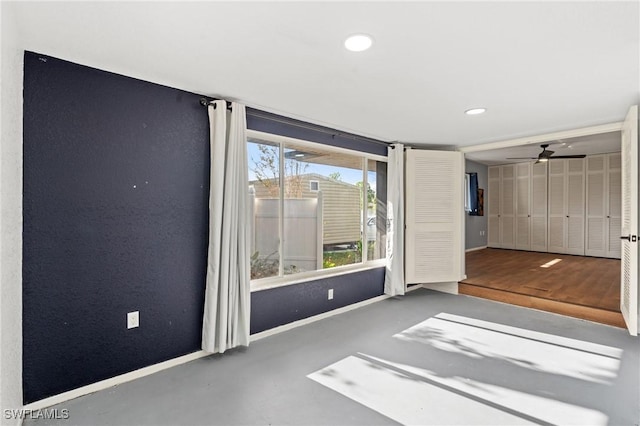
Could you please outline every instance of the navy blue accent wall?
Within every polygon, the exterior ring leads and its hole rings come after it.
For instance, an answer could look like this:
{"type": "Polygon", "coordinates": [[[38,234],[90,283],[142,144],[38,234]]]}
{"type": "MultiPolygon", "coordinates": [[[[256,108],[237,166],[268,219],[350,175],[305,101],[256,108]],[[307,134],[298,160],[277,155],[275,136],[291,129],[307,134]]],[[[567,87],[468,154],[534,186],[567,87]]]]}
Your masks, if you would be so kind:
{"type": "Polygon", "coordinates": [[[247,127],[253,130],[280,135],[324,144],[378,155],[387,156],[387,144],[384,142],[351,134],[285,117],[270,113],[257,110],[251,108],[247,108],[247,127]]]}
{"type": "Polygon", "coordinates": [[[383,294],[385,268],[377,268],[335,277],[281,287],[252,293],[251,332],[253,334],[295,321],[306,318],[378,296],[383,294]],[[328,289],[334,289],[334,300],[328,300],[328,289]]]}
{"type": "Polygon", "coordinates": [[[208,229],[208,182],[209,174],[208,117],[197,95],[31,53],[25,53],[24,85],[23,365],[24,403],[33,401],[198,350],[200,346],[208,229]],[[126,330],[126,312],[140,311],[140,328],[126,330]]]}
{"type": "MultiPolygon", "coordinates": [[[[24,403],[28,403],[185,354],[200,350],[207,252],[209,171],[208,119],[198,95],[26,51],[24,69],[23,375],[24,403]],[[140,328],[126,330],[126,313],[140,310],[140,328]]],[[[384,268],[318,280],[252,293],[252,333],[258,332],[383,294],[384,268]],[[334,300],[327,301],[327,289],[334,288],[334,300]]],[[[385,155],[386,147],[363,139],[332,135],[264,119],[249,119],[249,128],[385,155]]]]}

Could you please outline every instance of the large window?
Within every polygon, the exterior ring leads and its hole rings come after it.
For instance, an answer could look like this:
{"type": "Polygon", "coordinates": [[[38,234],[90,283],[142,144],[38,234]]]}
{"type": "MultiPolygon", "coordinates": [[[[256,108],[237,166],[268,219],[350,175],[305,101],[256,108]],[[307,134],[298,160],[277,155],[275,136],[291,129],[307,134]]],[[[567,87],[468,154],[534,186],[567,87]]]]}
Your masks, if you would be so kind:
{"type": "Polygon", "coordinates": [[[251,280],[258,280],[297,274],[318,275],[320,271],[374,261],[385,257],[386,217],[386,165],[385,158],[257,132],[250,132],[248,147],[249,190],[251,195],[251,280]]]}

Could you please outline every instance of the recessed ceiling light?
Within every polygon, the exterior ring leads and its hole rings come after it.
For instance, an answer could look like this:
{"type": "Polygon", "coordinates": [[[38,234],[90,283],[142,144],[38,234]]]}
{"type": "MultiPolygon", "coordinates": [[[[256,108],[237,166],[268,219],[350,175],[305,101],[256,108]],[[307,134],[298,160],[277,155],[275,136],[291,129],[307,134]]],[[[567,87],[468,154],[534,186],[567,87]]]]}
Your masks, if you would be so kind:
{"type": "Polygon", "coordinates": [[[295,157],[299,158],[304,157],[304,153],[297,153],[296,152],[295,157]]]}
{"type": "Polygon", "coordinates": [[[477,115],[486,112],[486,109],[484,108],[474,108],[465,111],[465,114],[470,115],[477,115]]]}
{"type": "Polygon", "coordinates": [[[351,51],[356,52],[360,52],[369,49],[372,45],[373,41],[371,37],[367,35],[363,34],[356,34],[350,36],[345,40],[344,44],[345,48],[351,51]]]}

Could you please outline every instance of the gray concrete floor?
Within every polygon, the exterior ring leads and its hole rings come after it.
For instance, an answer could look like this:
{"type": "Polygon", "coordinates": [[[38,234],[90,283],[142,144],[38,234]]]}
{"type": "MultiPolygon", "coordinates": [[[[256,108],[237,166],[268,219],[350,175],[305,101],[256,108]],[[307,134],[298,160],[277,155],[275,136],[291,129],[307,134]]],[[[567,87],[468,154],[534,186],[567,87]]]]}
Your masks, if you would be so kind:
{"type": "MultiPolygon", "coordinates": [[[[361,354],[428,370],[440,377],[456,377],[534,396],[548,398],[602,413],[610,425],[638,425],[640,421],[640,342],[624,330],[557,315],[465,296],[457,296],[420,289],[400,298],[393,298],[254,342],[247,348],[201,359],[52,407],[69,410],[68,420],[24,420],[26,425],[56,424],[97,425],[354,425],[397,424],[394,420],[310,379],[308,375],[354,355],[361,354]],[[453,352],[437,345],[415,344],[397,339],[394,335],[443,312],[616,348],[622,351],[619,368],[614,378],[600,383],[523,367],[522,362],[479,354],[466,355],[464,346],[453,352]]],[[[466,424],[479,423],[471,410],[464,413],[466,424]]],[[[529,423],[550,424],[536,421],[536,416],[523,416],[529,423]]],[[[435,416],[428,424],[441,424],[443,419],[435,416]]],[[[501,403],[493,400],[488,405],[501,403]]]]}

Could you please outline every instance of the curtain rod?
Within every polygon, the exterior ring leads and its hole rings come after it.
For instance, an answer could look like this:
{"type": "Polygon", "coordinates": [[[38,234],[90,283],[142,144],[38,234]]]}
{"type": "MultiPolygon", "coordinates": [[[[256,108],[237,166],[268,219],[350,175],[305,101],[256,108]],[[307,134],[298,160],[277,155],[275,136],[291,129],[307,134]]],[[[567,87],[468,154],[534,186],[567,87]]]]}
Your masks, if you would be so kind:
{"type": "Polygon", "coordinates": [[[318,125],[308,124],[295,119],[286,120],[288,119],[281,119],[271,113],[265,113],[248,107],[247,114],[255,117],[262,118],[272,121],[290,125],[331,135],[335,138],[337,136],[345,137],[357,140],[388,146],[390,143],[370,138],[349,133],[344,133],[318,125]]]}
{"type": "MultiPolygon", "coordinates": [[[[218,99],[214,99],[210,100],[204,97],[201,97],[199,103],[203,106],[207,106],[211,104],[213,102],[217,100],[218,99]]],[[[230,101],[226,101],[226,106],[228,110],[231,110],[232,108],[232,104],[230,101]]],[[[214,110],[216,106],[214,103],[214,110]]]]}
{"type": "MultiPolygon", "coordinates": [[[[307,124],[295,119],[280,119],[274,114],[260,111],[253,108],[247,108],[246,113],[248,115],[273,121],[306,129],[320,132],[332,135],[332,137],[340,136],[386,146],[390,146],[390,143],[370,138],[349,133],[344,133],[328,128],[319,125],[307,124]]],[[[212,99],[210,100],[205,97],[200,97],[200,104],[207,107],[209,104],[218,99],[212,99]]],[[[231,109],[231,101],[227,101],[227,109],[231,109]]]]}

